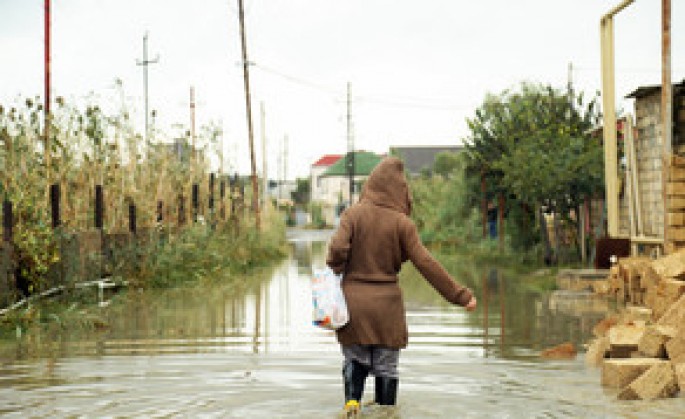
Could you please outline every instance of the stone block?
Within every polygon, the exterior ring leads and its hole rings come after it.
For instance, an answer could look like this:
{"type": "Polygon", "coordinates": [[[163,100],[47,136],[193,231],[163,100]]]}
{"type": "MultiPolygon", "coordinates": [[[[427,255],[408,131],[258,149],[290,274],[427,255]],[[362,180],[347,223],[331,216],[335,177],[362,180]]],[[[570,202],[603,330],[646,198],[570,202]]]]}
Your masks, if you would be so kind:
{"type": "Polygon", "coordinates": [[[619,394],[618,398],[622,400],[651,400],[672,397],[678,392],[678,384],[674,370],[670,362],[665,362],[658,364],[652,366],[646,371],[640,375],[623,390],[619,394]]]}
{"type": "Polygon", "coordinates": [[[684,196],[685,194],[685,182],[676,181],[672,181],[667,183],[666,187],[667,195],[672,196],[684,196]]]}
{"type": "Polygon", "coordinates": [[[667,309],[663,315],[658,318],[657,324],[667,326],[671,326],[677,328],[684,324],[685,318],[685,295],[683,295],[667,309]]]}
{"type": "Polygon", "coordinates": [[[627,358],[625,359],[607,359],[602,362],[602,370],[601,383],[603,386],[620,389],[624,388],[628,385],[643,373],[653,366],[659,364],[671,364],[667,361],[653,358],[627,358]]]}
{"type": "Polygon", "coordinates": [[[589,344],[588,349],[585,355],[585,363],[590,366],[599,367],[607,356],[609,352],[609,343],[608,338],[604,337],[599,338],[595,339],[589,344]]]}
{"type": "Polygon", "coordinates": [[[628,306],[625,310],[623,317],[626,322],[633,322],[631,323],[639,322],[646,323],[652,320],[652,310],[648,308],[639,306],[628,306]]]}
{"type": "Polygon", "coordinates": [[[672,338],[665,343],[666,354],[671,361],[675,363],[681,363],[685,362],[685,336],[680,331],[676,336],[672,338]]]}
{"type": "Polygon", "coordinates": [[[638,351],[645,356],[657,358],[666,358],[666,353],[665,344],[676,335],[676,329],[669,326],[652,325],[647,327],[638,344],[638,351]]]}
{"type": "Polygon", "coordinates": [[[606,333],[609,340],[611,358],[624,358],[629,357],[632,352],[638,350],[638,343],[645,329],[645,325],[625,324],[621,324],[613,327],[606,333]]]}
{"type": "Polygon", "coordinates": [[[679,388],[682,392],[684,388],[685,390],[685,363],[675,363],[677,364],[673,364],[676,377],[676,380],[678,384],[679,388]]]}
{"type": "Polygon", "coordinates": [[[662,277],[685,278],[685,249],[663,257],[653,261],[652,263],[652,267],[657,274],[662,277]]]}
{"type": "Polygon", "coordinates": [[[668,220],[668,225],[671,226],[685,226],[685,212],[669,212],[667,216],[668,220]]]}

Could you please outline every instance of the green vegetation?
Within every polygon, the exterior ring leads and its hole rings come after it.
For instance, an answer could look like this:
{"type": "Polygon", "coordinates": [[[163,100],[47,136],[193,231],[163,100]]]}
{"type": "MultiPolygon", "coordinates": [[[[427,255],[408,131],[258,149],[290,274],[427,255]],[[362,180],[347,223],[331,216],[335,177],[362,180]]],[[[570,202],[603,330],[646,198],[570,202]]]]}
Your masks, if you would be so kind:
{"type": "MultiPolygon", "coordinates": [[[[46,141],[43,110],[35,99],[13,107],[0,107],[0,199],[11,203],[13,211],[12,267],[16,267],[29,295],[62,286],[66,291],[50,301],[34,301],[0,318],[4,332],[25,329],[34,324],[80,325],[83,320],[92,328],[96,323],[81,311],[93,305],[92,290],[76,289],[75,284],[84,279],[82,273],[93,275],[97,260],[88,260],[83,253],[91,250],[102,263],[104,273],[137,289],[173,287],[199,280],[230,281],[282,257],[285,227],[274,209],[257,233],[251,213],[244,206],[251,194],[237,177],[229,179],[220,145],[221,131],[213,122],[200,128],[192,140],[189,131],[182,127],[170,137],[153,132],[146,140],[136,132],[126,110],[108,116],[96,103],[79,110],[58,98],[49,122],[49,141],[46,141]],[[104,214],[102,232],[117,244],[109,249],[113,255],[102,256],[104,249],[86,249],[71,245],[78,235],[95,230],[95,186],[102,186],[104,214]],[[60,226],[53,230],[49,191],[52,186],[60,189],[60,226]],[[137,236],[129,236],[129,209],[135,205],[137,236]],[[219,162],[219,176],[211,173],[211,159],[219,162]],[[193,208],[194,189],[197,193],[197,209],[193,208]]],[[[0,295],[5,304],[18,300],[18,295],[0,295]]]]}
{"type": "MultiPolygon", "coordinates": [[[[559,254],[552,255],[543,213],[554,214],[563,231],[577,232],[579,208],[585,202],[601,195],[603,190],[602,146],[598,140],[587,133],[599,120],[596,98],[587,102],[582,95],[575,96],[572,91],[563,92],[549,86],[522,84],[519,90],[488,96],[468,122],[470,133],[465,140],[466,152],[458,154],[445,153],[437,157],[433,171],[437,176],[424,175],[410,181],[415,200],[413,217],[425,242],[441,248],[447,246],[484,258],[493,253],[499,258],[507,254],[518,259],[540,262],[544,258],[548,261],[558,259],[559,254]],[[503,201],[505,216],[505,249],[501,249],[491,240],[483,238],[483,200],[493,205],[503,201]]],[[[570,244],[576,250],[563,252],[567,264],[578,259],[580,244],[576,235],[571,234],[576,242],[570,244]]]]}

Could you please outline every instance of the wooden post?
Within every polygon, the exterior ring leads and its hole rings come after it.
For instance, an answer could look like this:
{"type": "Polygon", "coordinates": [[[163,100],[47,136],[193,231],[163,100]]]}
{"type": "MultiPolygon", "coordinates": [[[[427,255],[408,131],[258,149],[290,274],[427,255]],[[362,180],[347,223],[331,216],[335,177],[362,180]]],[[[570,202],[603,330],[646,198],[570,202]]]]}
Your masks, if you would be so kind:
{"type": "Polygon", "coordinates": [[[60,190],[60,185],[57,183],[50,185],[50,199],[51,209],[52,227],[57,228],[61,225],[60,210],[60,199],[61,195],[60,190]]]}
{"type": "Polygon", "coordinates": [[[482,206],[482,225],[483,223],[482,231],[482,235],[483,239],[486,239],[488,235],[488,227],[487,210],[488,210],[487,206],[486,183],[485,174],[483,171],[481,174],[481,184],[482,206]]]}
{"type": "Polygon", "coordinates": [[[129,231],[133,234],[135,235],[137,231],[136,210],[136,208],[135,203],[131,202],[129,204],[129,231]]]}
{"type": "Polygon", "coordinates": [[[12,202],[7,199],[4,199],[2,208],[3,214],[3,241],[6,243],[11,243],[13,239],[13,223],[14,225],[12,202]]]}
{"type": "Polygon", "coordinates": [[[225,220],[225,189],[226,183],[225,185],[225,180],[222,175],[220,182],[219,194],[220,192],[220,216],[221,220],[225,220]]]}
{"type": "Polygon", "coordinates": [[[662,141],[663,155],[662,162],[663,212],[664,216],[663,229],[664,245],[669,236],[668,233],[669,228],[668,223],[669,199],[666,189],[670,166],[670,158],[672,154],[672,120],[673,118],[671,74],[671,0],[662,0],[662,76],[661,97],[662,141]]]}
{"type": "Polygon", "coordinates": [[[96,229],[101,230],[103,229],[104,222],[103,221],[103,211],[104,207],[103,196],[103,190],[102,185],[95,185],[95,225],[96,229]]]}
{"type": "Polygon", "coordinates": [[[504,221],[505,199],[503,193],[499,191],[498,198],[498,224],[497,231],[499,242],[499,249],[501,253],[504,249],[504,221]]]}
{"type": "Polygon", "coordinates": [[[164,219],[163,212],[163,208],[164,208],[162,200],[158,200],[157,205],[157,215],[156,219],[157,223],[162,223],[164,219]]]}
{"type": "Polygon", "coordinates": [[[250,87],[249,80],[249,65],[248,61],[246,40],[244,20],[244,13],[243,0],[238,0],[239,6],[239,18],[242,52],[242,57],[244,80],[246,107],[246,113],[248,128],[248,135],[250,154],[251,169],[252,189],[252,208],[255,214],[255,227],[258,232],[260,229],[260,217],[259,194],[259,188],[257,180],[255,152],[254,149],[254,140],[251,109],[250,87]]]}
{"type": "Polygon", "coordinates": [[[210,173],[209,182],[209,195],[208,204],[209,212],[212,213],[214,212],[214,193],[215,175],[214,173],[210,173]]]}
{"type": "Polygon", "coordinates": [[[197,183],[193,183],[192,188],[192,204],[193,218],[193,222],[197,222],[199,213],[199,186],[197,183]]]}

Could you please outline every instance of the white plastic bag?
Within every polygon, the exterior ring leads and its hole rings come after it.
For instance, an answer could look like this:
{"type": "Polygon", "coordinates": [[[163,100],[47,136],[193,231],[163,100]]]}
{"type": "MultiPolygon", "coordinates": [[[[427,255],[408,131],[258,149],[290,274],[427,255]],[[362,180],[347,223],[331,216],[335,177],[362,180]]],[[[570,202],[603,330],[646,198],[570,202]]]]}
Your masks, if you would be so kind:
{"type": "Polygon", "coordinates": [[[345,325],[349,321],[349,316],[343,292],[341,287],[342,275],[336,275],[330,268],[326,267],[325,269],[315,271],[311,281],[312,291],[313,315],[313,324],[326,329],[335,330],[345,325]]]}

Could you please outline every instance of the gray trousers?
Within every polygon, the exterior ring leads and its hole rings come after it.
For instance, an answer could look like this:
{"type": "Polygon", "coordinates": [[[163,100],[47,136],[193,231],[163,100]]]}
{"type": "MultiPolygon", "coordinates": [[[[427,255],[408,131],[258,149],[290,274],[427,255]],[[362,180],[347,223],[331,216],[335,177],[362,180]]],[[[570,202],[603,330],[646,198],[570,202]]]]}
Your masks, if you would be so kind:
{"type": "Polygon", "coordinates": [[[344,360],[343,369],[350,362],[355,361],[363,365],[368,368],[370,373],[377,377],[381,377],[398,378],[398,373],[399,349],[393,349],[377,345],[361,345],[355,344],[353,345],[341,345],[342,352],[344,356],[344,360]]]}

